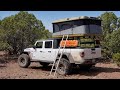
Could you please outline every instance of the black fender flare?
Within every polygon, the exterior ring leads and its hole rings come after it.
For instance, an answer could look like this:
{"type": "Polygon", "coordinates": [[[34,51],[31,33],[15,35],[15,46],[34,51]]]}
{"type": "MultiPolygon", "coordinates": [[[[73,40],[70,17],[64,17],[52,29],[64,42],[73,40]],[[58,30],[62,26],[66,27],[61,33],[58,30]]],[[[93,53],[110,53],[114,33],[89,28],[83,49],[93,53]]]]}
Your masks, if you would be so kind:
{"type": "MultiPolygon", "coordinates": [[[[73,58],[71,54],[69,53],[64,52],[62,56],[62,58],[65,58],[71,62],[69,63],[75,63],[73,58]]],[[[58,57],[59,59],[60,55],[59,53],[57,59],[58,57]]]]}
{"type": "Polygon", "coordinates": [[[21,52],[20,55],[22,54],[26,54],[29,55],[29,52],[21,52]]]}

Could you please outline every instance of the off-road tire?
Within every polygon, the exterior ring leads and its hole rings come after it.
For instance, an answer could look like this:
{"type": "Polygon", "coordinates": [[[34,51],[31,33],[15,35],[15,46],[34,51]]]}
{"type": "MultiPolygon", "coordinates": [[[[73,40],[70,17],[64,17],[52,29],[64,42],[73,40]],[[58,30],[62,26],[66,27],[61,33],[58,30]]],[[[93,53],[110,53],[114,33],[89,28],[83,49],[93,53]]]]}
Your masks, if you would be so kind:
{"type": "Polygon", "coordinates": [[[23,68],[27,68],[30,64],[30,59],[28,55],[26,54],[21,54],[18,58],[18,62],[19,66],[23,68]]]}
{"type": "MultiPolygon", "coordinates": [[[[57,71],[58,74],[63,75],[67,75],[71,73],[72,68],[70,63],[69,60],[65,59],[66,58],[61,58],[61,59],[58,66],[57,71]]],[[[55,64],[55,69],[57,67],[58,59],[55,64]]]]}

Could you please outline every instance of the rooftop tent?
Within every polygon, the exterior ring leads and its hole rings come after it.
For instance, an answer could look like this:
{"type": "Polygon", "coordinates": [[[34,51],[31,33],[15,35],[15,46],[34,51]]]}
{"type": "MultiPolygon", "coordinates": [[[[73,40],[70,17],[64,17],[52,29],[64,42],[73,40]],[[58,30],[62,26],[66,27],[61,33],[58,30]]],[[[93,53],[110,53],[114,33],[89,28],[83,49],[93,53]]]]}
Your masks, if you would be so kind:
{"type": "Polygon", "coordinates": [[[101,24],[101,20],[97,18],[84,16],[83,17],[71,18],[62,19],[54,21],[53,24],[53,37],[54,35],[58,35],[73,34],[101,34],[102,33],[101,24]]]}

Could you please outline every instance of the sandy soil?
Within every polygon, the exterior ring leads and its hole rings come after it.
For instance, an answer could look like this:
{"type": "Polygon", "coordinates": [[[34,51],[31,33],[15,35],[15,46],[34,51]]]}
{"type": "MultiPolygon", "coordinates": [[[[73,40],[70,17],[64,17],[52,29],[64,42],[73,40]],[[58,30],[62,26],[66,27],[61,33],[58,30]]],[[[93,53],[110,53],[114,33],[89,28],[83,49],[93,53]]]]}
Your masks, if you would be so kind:
{"type": "Polygon", "coordinates": [[[69,75],[64,76],[58,75],[55,77],[49,76],[50,72],[51,66],[49,66],[46,68],[42,67],[39,63],[31,63],[31,65],[27,68],[20,68],[17,63],[13,60],[8,63],[6,64],[0,64],[0,79],[120,79],[120,69],[116,64],[110,63],[97,63],[94,68],[93,66],[90,70],[86,71],[87,70],[81,70],[78,68],[73,69],[73,72],[69,75]]]}

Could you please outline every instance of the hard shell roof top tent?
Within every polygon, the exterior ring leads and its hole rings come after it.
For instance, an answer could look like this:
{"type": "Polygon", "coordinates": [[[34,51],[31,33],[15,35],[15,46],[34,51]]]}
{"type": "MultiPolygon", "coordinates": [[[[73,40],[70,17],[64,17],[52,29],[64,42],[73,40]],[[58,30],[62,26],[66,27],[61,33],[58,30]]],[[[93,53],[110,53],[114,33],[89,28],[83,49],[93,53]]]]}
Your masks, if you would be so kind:
{"type": "Polygon", "coordinates": [[[78,17],[66,18],[53,21],[53,23],[58,23],[68,21],[78,20],[83,19],[90,19],[97,20],[101,20],[99,18],[93,17],[83,16],[79,16],[81,17],[78,17]]]}
{"type": "Polygon", "coordinates": [[[80,17],[76,17],[61,19],[53,21],[53,32],[52,36],[55,38],[56,37],[62,37],[62,35],[77,36],[92,35],[100,35],[102,34],[101,23],[101,19],[95,17],[81,16],[80,17]]]}

